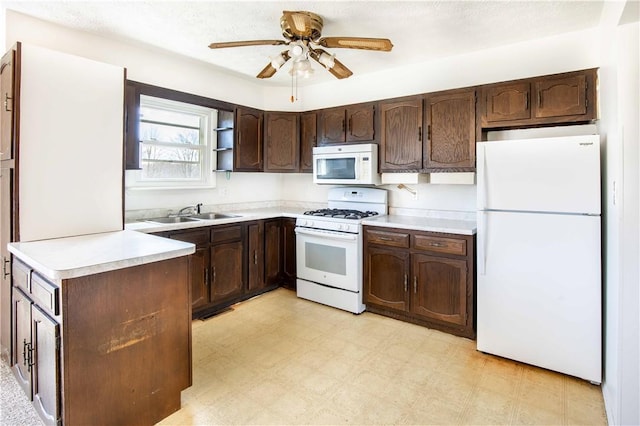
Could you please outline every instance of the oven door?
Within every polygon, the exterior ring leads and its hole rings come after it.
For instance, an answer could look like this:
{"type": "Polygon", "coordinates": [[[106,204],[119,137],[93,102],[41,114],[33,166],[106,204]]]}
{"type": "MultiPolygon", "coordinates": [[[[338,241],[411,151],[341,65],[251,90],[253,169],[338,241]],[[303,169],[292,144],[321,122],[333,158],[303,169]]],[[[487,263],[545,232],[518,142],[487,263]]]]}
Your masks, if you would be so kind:
{"type": "Polygon", "coordinates": [[[358,266],[359,258],[358,254],[359,240],[359,234],[354,234],[300,227],[296,227],[296,254],[297,278],[353,292],[360,292],[360,279],[358,275],[358,266]]]}

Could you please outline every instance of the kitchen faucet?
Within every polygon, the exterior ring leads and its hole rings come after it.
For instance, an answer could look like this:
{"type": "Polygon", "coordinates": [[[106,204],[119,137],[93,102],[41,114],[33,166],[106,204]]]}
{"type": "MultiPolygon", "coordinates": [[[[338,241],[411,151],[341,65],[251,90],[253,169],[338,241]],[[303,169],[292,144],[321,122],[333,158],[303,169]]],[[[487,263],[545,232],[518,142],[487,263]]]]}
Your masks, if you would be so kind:
{"type": "Polygon", "coordinates": [[[199,214],[201,213],[201,209],[202,203],[199,203],[194,206],[188,206],[183,208],[178,211],[177,216],[187,216],[195,214],[199,214]]]}

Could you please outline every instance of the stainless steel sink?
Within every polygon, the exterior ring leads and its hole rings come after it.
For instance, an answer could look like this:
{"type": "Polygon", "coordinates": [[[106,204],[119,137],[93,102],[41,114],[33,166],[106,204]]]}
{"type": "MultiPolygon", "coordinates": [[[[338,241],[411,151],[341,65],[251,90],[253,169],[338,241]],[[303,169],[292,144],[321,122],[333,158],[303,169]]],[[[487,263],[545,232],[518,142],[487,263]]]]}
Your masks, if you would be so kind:
{"type": "Polygon", "coordinates": [[[144,221],[151,222],[168,224],[177,223],[190,222],[198,220],[190,217],[186,217],[180,216],[178,217],[161,217],[148,219],[144,219],[144,221]]]}
{"type": "Polygon", "coordinates": [[[215,220],[216,219],[225,219],[230,218],[241,217],[238,215],[228,214],[226,214],[211,212],[209,213],[205,213],[197,214],[189,216],[189,217],[199,219],[215,220]]]}

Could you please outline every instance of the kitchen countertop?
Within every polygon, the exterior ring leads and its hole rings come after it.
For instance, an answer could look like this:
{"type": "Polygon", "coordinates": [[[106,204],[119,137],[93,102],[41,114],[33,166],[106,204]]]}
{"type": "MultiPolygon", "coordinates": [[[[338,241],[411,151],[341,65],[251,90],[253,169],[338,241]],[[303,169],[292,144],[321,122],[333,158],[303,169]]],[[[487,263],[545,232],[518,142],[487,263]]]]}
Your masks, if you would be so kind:
{"type": "Polygon", "coordinates": [[[194,244],[164,238],[126,230],[120,231],[29,242],[17,242],[8,244],[9,251],[21,260],[28,264],[49,279],[58,282],[63,279],[75,278],[174,258],[191,254],[195,252],[194,244]]]}
{"type": "Polygon", "coordinates": [[[286,208],[275,207],[271,208],[267,208],[220,212],[220,213],[237,215],[239,217],[234,217],[212,220],[200,219],[188,222],[170,224],[149,222],[142,220],[131,222],[125,224],[125,229],[139,232],[148,233],[187,229],[200,227],[233,223],[282,217],[288,217],[295,218],[301,215],[309,209],[292,207],[286,208]]]}
{"type": "Polygon", "coordinates": [[[401,228],[422,231],[445,233],[467,235],[472,235],[476,234],[476,221],[470,221],[441,218],[411,216],[391,215],[367,218],[362,221],[362,225],[367,225],[385,227],[401,228]]]}

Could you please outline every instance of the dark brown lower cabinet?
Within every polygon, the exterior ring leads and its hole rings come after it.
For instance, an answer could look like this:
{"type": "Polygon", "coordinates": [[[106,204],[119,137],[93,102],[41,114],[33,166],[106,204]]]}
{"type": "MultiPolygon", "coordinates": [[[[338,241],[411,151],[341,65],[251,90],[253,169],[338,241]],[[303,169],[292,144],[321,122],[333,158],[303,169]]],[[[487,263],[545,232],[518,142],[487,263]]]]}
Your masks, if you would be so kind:
{"type": "Polygon", "coordinates": [[[196,244],[196,251],[190,261],[190,273],[192,314],[192,318],[203,318],[216,313],[235,303],[276,288],[281,285],[295,290],[295,218],[278,218],[218,225],[157,233],[156,235],[196,244]]]}
{"type": "Polygon", "coordinates": [[[211,250],[211,303],[215,304],[240,297],[245,292],[244,275],[243,271],[244,267],[244,246],[242,240],[218,243],[212,243],[211,250]]]}
{"type": "Polygon", "coordinates": [[[14,258],[13,267],[12,367],[15,375],[45,424],[154,424],[181,408],[181,391],[191,386],[191,324],[188,281],[189,267],[188,256],[118,270],[51,282],[39,275],[36,269],[14,258]]]}
{"type": "Polygon", "coordinates": [[[456,235],[364,226],[364,301],[369,311],[416,323],[465,337],[475,338],[474,309],[474,286],[475,280],[473,263],[474,253],[474,236],[456,235]]]}

